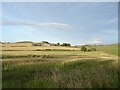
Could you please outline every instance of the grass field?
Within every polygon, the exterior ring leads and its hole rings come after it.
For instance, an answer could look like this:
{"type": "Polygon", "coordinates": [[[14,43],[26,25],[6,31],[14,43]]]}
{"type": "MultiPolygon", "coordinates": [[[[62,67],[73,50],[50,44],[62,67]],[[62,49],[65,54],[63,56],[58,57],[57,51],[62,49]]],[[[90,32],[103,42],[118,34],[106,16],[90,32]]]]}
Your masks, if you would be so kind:
{"type": "Polygon", "coordinates": [[[99,46],[95,46],[96,49],[100,51],[102,51],[109,54],[118,55],[119,54],[118,51],[118,44],[112,44],[114,45],[109,45],[99,46]]]}
{"type": "Polygon", "coordinates": [[[118,69],[118,45],[98,46],[94,46],[97,50],[98,51],[88,52],[83,52],[79,51],[80,49],[81,48],[69,47],[44,47],[44,51],[36,51],[36,49],[43,49],[43,47],[34,47],[27,44],[22,45],[20,44],[7,44],[9,45],[4,44],[3,46],[2,44],[2,61],[3,79],[2,84],[3,88],[116,88],[119,86],[118,83],[118,73],[120,72],[118,69]],[[54,49],[49,51],[45,49],[54,49]]]}

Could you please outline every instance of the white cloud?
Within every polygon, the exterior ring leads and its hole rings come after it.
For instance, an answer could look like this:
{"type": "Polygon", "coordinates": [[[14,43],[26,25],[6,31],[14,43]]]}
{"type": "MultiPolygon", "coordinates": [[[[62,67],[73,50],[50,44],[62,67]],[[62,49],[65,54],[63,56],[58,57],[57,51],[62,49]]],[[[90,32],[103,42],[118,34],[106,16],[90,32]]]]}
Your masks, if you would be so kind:
{"type": "Polygon", "coordinates": [[[89,40],[87,44],[102,44],[102,42],[103,44],[102,39],[98,38],[94,38],[90,40],[89,40]]]}
{"type": "Polygon", "coordinates": [[[91,44],[99,44],[103,43],[99,40],[94,40],[89,43],[91,44]]]}
{"type": "Polygon", "coordinates": [[[89,45],[90,43],[90,45],[97,44],[95,45],[103,44],[104,43],[102,39],[103,38],[93,37],[88,37],[90,38],[86,39],[83,38],[80,42],[81,45],[87,45],[85,44],[89,45]]]}
{"type": "Polygon", "coordinates": [[[3,20],[2,23],[2,25],[20,25],[31,26],[43,28],[48,28],[61,29],[66,29],[70,28],[70,25],[63,23],[49,22],[35,22],[31,21],[33,22],[29,21],[17,20],[3,20]]]}

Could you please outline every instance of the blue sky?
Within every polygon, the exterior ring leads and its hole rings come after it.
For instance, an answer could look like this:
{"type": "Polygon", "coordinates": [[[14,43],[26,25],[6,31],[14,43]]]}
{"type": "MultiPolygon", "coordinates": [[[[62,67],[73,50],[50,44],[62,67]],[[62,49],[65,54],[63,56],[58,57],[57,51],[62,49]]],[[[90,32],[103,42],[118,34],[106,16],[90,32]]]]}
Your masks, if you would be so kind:
{"type": "Polygon", "coordinates": [[[81,2],[77,3],[69,2],[50,3],[44,2],[45,3],[39,2],[26,2],[28,3],[23,2],[19,3],[15,2],[7,3],[9,2],[3,3],[2,4],[2,41],[10,42],[23,41],[29,40],[30,41],[39,41],[37,42],[43,41],[47,41],[55,43],[59,42],[61,43],[65,42],[70,43],[73,45],[86,44],[102,44],[117,43],[118,41],[118,3],[116,2],[81,2]]]}

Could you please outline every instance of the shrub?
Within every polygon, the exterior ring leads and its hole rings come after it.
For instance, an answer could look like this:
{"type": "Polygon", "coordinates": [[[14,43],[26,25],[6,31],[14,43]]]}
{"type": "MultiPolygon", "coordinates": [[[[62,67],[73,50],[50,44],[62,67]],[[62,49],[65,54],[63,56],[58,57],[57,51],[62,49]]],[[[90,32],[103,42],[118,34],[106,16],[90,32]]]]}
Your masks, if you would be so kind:
{"type": "Polygon", "coordinates": [[[95,50],[96,52],[96,48],[92,48],[94,52],[95,50]]]}
{"type": "Polygon", "coordinates": [[[45,49],[45,51],[51,51],[51,49],[45,49]]]}
{"type": "Polygon", "coordinates": [[[81,52],[82,51],[86,52],[87,50],[88,49],[84,46],[82,46],[81,48],[81,52]]]}
{"type": "Polygon", "coordinates": [[[89,49],[88,49],[89,52],[93,50],[89,49]]]}

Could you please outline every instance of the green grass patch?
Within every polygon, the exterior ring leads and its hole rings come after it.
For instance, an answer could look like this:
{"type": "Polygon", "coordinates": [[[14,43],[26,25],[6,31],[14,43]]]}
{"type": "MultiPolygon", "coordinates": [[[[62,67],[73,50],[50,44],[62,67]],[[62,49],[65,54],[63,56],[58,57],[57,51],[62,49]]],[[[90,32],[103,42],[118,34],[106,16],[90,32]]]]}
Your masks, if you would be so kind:
{"type": "Polygon", "coordinates": [[[101,46],[97,45],[99,46],[93,46],[98,50],[96,51],[100,51],[113,55],[117,55],[118,57],[118,52],[119,48],[118,50],[118,44],[115,44],[111,45],[99,45],[101,46]]]}

